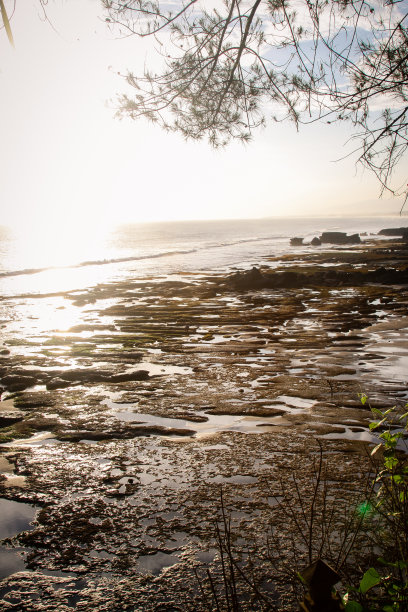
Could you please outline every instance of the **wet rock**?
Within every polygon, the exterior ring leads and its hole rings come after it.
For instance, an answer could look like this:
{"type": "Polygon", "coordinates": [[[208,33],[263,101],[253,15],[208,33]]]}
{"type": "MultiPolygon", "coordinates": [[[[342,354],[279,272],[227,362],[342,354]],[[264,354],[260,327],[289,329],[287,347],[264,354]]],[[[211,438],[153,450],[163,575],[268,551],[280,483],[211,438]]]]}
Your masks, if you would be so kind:
{"type": "Polygon", "coordinates": [[[251,289],[260,288],[265,286],[265,279],[263,275],[258,268],[254,267],[249,271],[245,271],[236,273],[230,277],[229,282],[231,284],[238,289],[251,289]]]}
{"type": "Polygon", "coordinates": [[[311,245],[316,246],[320,246],[322,243],[320,239],[321,238],[315,237],[314,237],[311,242],[311,245]]]}
{"type": "Polygon", "coordinates": [[[359,234],[355,234],[349,235],[343,232],[323,232],[320,238],[322,244],[326,243],[333,244],[343,245],[348,244],[359,244],[361,241],[359,234]]]}
{"type": "Polygon", "coordinates": [[[145,370],[137,370],[139,371],[125,373],[111,376],[108,380],[108,382],[123,382],[140,381],[149,379],[149,372],[145,370]]]}
{"type": "Polygon", "coordinates": [[[82,369],[77,369],[59,372],[57,377],[56,377],[46,385],[48,389],[61,387],[61,383],[68,387],[71,383],[115,383],[137,381],[146,380],[150,377],[148,371],[144,370],[140,370],[118,374],[114,374],[108,370],[99,370],[87,368],[82,369]],[[58,386],[52,386],[56,384],[58,386]]]}
{"type": "Polygon", "coordinates": [[[37,392],[25,392],[15,398],[14,403],[16,407],[24,409],[32,409],[40,407],[51,407],[55,406],[56,402],[55,398],[51,394],[44,392],[39,391],[37,392]]]}
{"type": "Polygon", "coordinates": [[[3,376],[1,380],[1,385],[9,391],[14,392],[22,391],[37,384],[37,378],[33,376],[23,376],[19,375],[9,374],[10,375],[3,376]]]}
{"type": "Polygon", "coordinates": [[[5,348],[4,348],[0,350],[0,356],[6,356],[10,354],[10,350],[5,348]]]}
{"type": "Polygon", "coordinates": [[[83,368],[81,369],[75,369],[64,371],[59,372],[57,378],[64,380],[62,381],[77,382],[86,382],[90,383],[95,382],[105,382],[111,376],[111,372],[108,370],[99,370],[88,368],[83,368]]]}
{"type": "Polygon", "coordinates": [[[8,412],[1,412],[0,417],[0,428],[7,427],[23,420],[24,419],[24,415],[25,414],[20,411],[12,411],[8,412]]]}
{"type": "Polygon", "coordinates": [[[294,237],[290,239],[290,242],[291,246],[302,246],[303,244],[303,238],[299,237],[294,237]]]}
{"type": "Polygon", "coordinates": [[[194,430],[178,428],[168,428],[161,426],[137,424],[121,429],[107,431],[95,430],[86,430],[62,431],[58,433],[57,438],[62,441],[69,441],[73,442],[83,440],[97,441],[108,440],[117,440],[132,439],[141,436],[149,436],[154,435],[163,436],[191,436],[196,433],[194,430]]]}
{"type": "Polygon", "coordinates": [[[61,378],[57,377],[52,379],[46,384],[46,386],[47,390],[51,390],[67,388],[68,387],[72,384],[70,381],[64,380],[61,378]]]}

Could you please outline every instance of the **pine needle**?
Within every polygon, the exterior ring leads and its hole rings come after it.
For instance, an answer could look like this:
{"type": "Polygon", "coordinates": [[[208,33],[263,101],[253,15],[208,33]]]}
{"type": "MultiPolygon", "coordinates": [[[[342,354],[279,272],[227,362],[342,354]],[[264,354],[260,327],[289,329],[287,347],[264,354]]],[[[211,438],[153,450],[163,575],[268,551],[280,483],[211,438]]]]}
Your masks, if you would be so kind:
{"type": "Polygon", "coordinates": [[[12,33],[9,20],[7,14],[4,4],[4,0],[0,0],[0,6],[1,14],[4,25],[10,44],[14,47],[14,42],[12,33]]]}

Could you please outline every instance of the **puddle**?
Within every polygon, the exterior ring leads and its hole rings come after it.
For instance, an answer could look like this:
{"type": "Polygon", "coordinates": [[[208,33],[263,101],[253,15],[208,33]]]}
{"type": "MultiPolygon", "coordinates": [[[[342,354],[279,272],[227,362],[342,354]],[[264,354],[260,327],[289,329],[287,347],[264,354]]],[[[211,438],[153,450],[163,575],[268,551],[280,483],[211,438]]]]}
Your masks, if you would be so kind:
{"type": "Polygon", "coordinates": [[[18,554],[18,550],[23,551],[26,549],[8,549],[3,546],[0,546],[0,580],[9,576],[14,573],[25,570],[25,563],[22,557],[18,554]]]}
{"type": "Polygon", "coordinates": [[[26,478],[25,476],[11,475],[10,476],[6,475],[5,474],[7,481],[3,482],[3,486],[6,488],[16,487],[21,488],[25,488],[27,485],[26,478]]]}
{"type": "Polygon", "coordinates": [[[159,364],[148,362],[140,362],[137,366],[134,371],[144,370],[148,371],[149,376],[167,375],[190,374],[193,372],[193,369],[189,367],[178,366],[172,365],[159,364]]]}
{"type": "Polygon", "coordinates": [[[276,398],[276,402],[282,402],[289,408],[288,412],[295,414],[311,408],[315,405],[316,401],[293,396],[281,395],[276,398]]]}
{"type": "Polygon", "coordinates": [[[119,420],[127,422],[133,422],[145,424],[152,424],[169,428],[191,429],[195,431],[196,436],[206,435],[226,431],[238,431],[246,433],[260,433],[261,429],[279,422],[277,416],[267,417],[254,417],[242,415],[215,415],[200,411],[196,415],[208,418],[203,422],[197,422],[185,419],[162,417],[145,413],[132,412],[127,410],[113,413],[119,420]]]}
{"type": "Polygon", "coordinates": [[[16,411],[16,409],[14,405],[14,400],[12,399],[6,399],[0,402],[0,412],[6,411],[7,412],[12,412],[16,411]]]}
{"type": "Polygon", "coordinates": [[[370,442],[368,443],[378,444],[379,440],[377,436],[373,434],[367,429],[362,429],[356,432],[355,429],[344,425],[344,432],[336,432],[325,434],[318,437],[325,439],[332,439],[341,440],[341,439],[357,441],[370,442]]]}
{"type": "Polygon", "coordinates": [[[13,441],[1,444],[0,447],[6,448],[10,448],[16,446],[38,446],[54,444],[61,444],[65,442],[57,440],[51,432],[44,431],[36,434],[29,438],[19,439],[13,440],[13,441]]]}
{"type": "Polygon", "coordinates": [[[246,484],[250,484],[258,482],[258,478],[246,475],[238,475],[240,474],[228,477],[224,477],[220,475],[215,476],[215,477],[208,480],[210,482],[223,484],[225,483],[246,484]]]}
{"type": "Polygon", "coordinates": [[[6,456],[0,456],[0,474],[7,479],[2,483],[5,488],[16,487],[23,488],[27,486],[26,477],[17,475],[14,472],[14,465],[8,460],[6,456]]]}
{"type": "Polygon", "coordinates": [[[151,555],[143,555],[137,558],[137,562],[140,570],[154,575],[159,575],[164,568],[174,565],[179,562],[179,557],[175,554],[170,554],[164,553],[160,551],[151,555]]]}
{"type": "Polygon", "coordinates": [[[12,537],[22,532],[33,528],[29,526],[34,519],[37,509],[37,508],[29,504],[5,499],[0,499],[0,514],[1,518],[0,527],[0,540],[12,537]]]}
{"type": "MultiPolygon", "coordinates": [[[[193,415],[204,418],[203,422],[198,422],[192,419],[165,417],[129,410],[129,405],[115,402],[107,398],[104,403],[112,410],[112,414],[119,420],[123,422],[161,426],[170,429],[189,429],[194,431],[197,437],[224,431],[238,431],[246,433],[259,433],[267,429],[271,430],[277,425],[291,424],[280,415],[262,416],[257,416],[226,414],[217,415],[204,411],[199,411],[193,415]],[[126,410],[120,410],[125,406],[126,410]]],[[[301,413],[312,408],[316,401],[292,396],[283,395],[276,398],[271,408],[282,410],[290,414],[296,414],[301,413]]]]}
{"type": "Polygon", "coordinates": [[[5,474],[3,475],[13,474],[14,472],[14,468],[13,464],[9,462],[6,456],[0,456],[0,473],[5,474]]]}
{"type": "Polygon", "coordinates": [[[398,380],[404,383],[408,382],[408,347],[407,342],[402,339],[388,339],[381,338],[379,341],[366,347],[367,356],[374,355],[378,356],[378,363],[370,362],[371,370],[377,370],[381,380],[389,381],[390,380],[394,381],[398,380]]]}
{"type": "Polygon", "coordinates": [[[196,559],[202,563],[207,564],[212,563],[218,551],[217,549],[211,549],[207,551],[200,551],[196,552],[196,559]]]}
{"type": "MultiPolygon", "coordinates": [[[[13,537],[21,532],[33,529],[31,524],[35,517],[37,508],[29,504],[5,499],[0,499],[0,514],[1,518],[0,525],[0,540],[13,537]]],[[[21,548],[14,549],[10,549],[0,545],[0,579],[4,578],[18,571],[25,570],[25,562],[18,553],[26,550],[21,548]]]]}

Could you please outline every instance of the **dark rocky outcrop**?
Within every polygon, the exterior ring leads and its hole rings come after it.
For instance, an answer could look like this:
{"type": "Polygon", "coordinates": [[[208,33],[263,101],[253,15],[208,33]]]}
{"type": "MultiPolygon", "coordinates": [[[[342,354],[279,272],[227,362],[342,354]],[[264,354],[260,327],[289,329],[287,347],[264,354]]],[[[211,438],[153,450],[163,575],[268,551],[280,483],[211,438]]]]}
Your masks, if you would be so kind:
{"type": "Polygon", "coordinates": [[[106,382],[115,382],[113,383],[125,382],[140,381],[149,379],[149,372],[145,370],[139,370],[137,371],[124,373],[111,376],[106,382]]]}
{"type": "Polygon", "coordinates": [[[98,383],[118,383],[149,380],[150,376],[147,370],[139,370],[119,373],[115,373],[108,369],[80,368],[69,370],[58,370],[51,373],[42,373],[35,370],[24,370],[24,374],[19,373],[23,370],[9,370],[4,373],[0,380],[0,386],[8,391],[12,393],[20,392],[40,384],[45,384],[48,390],[64,389],[72,385],[98,383]]]}
{"type": "Polygon", "coordinates": [[[228,278],[226,282],[226,286],[237,290],[247,290],[287,288],[298,288],[318,286],[359,286],[365,284],[383,284],[387,285],[398,284],[408,284],[408,269],[400,269],[380,267],[376,270],[357,270],[353,269],[345,270],[321,268],[308,272],[301,272],[290,270],[276,271],[252,276],[248,274],[243,279],[235,274],[228,278]]]}
{"type": "Polygon", "coordinates": [[[14,404],[18,409],[27,410],[32,410],[37,408],[52,407],[56,406],[56,398],[51,394],[46,392],[40,391],[32,391],[19,394],[14,400],[14,404]]]}
{"type": "Polygon", "coordinates": [[[311,245],[316,246],[320,246],[322,243],[321,239],[317,237],[314,237],[311,242],[311,245]]]}
{"type": "Polygon", "coordinates": [[[261,288],[265,286],[265,278],[258,268],[254,267],[249,271],[238,272],[234,274],[229,278],[228,282],[234,286],[234,288],[245,290],[257,288],[261,288]]]}
{"type": "Polygon", "coordinates": [[[387,228],[383,229],[378,232],[378,235],[391,236],[397,236],[404,237],[408,236],[408,227],[402,227],[398,228],[387,228]]]}
{"type": "Polygon", "coordinates": [[[3,376],[1,380],[1,386],[6,389],[10,392],[14,393],[15,392],[22,391],[37,384],[37,378],[33,376],[28,376],[16,374],[8,374],[10,375],[3,376]]]}
{"type": "Polygon", "coordinates": [[[84,368],[58,372],[57,376],[54,376],[52,380],[47,383],[47,388],[49,389],[62,388],[72,383],[115,383],[146,380],[150,377],[148,371],[144,370],[139,370],[118,374],[114,374],[109,370],[84,368]]]}
{"type": "Polygon", "coordinates": [[[64,380],[58,377],[55,377],[50,380],[46,385],[47,390],[51,390],[67,388],[68,387],[72,384],[70,381],[64,380]]]}
{"type": "Polygon", "coordinates": [[[23,420],[24,418],[24,413],[20,411],[4,411],[0,413],[0,428],[7,427],[23,420]]]}
{"type": "Polygon", "coordinates": [[[290,244],[293,246],[302,246],[303,244],[303,238],[299,237],[294,237],[290,239],[290,244]]]}
{"type": "Polygon", "coordinates": [[[169,428],[157,425],[148,425],[141,423],[136,423],[132,425],[129,424],[124,428],[103,431],[97,430],[84,430],[62,431],[56,436],[58,440],[76,442],[84,439],[96,441],[107,440],[115,440],[132,439],[136,437],[157,435],[160,436],[192,436],[197,432],[193,429],[175,428],[169,428]]]}
{"type": "Polygon", "coordinates": [[[359,234],[355,234],[349,235],[343,232],[323,232],[320,238],[322,244],[326,243],[343,245],[348,244],[359,244],[361,241],[359,234]]]}

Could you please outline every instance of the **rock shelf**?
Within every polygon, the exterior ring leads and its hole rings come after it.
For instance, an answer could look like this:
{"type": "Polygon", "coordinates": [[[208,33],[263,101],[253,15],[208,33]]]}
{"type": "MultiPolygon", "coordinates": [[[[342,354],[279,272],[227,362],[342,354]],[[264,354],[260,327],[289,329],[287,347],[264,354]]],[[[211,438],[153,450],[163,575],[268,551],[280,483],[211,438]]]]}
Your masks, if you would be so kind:
{"type": "MultiPolygon", "coordinates": [[[[266,525],[272,525],[283,482],[295,474],[305,498],[310,494],[310,472],[322,446],[327,462],[327,475],[344,502],[354,500],[367,476],[366,446],[373,439],[369,431],[370,411],[359,403],[358,392],[366,392],[374,405],[387,406],[407,401],[408,329],[407,250],[402,244],[387,241],[290,255],[279,259],[269,255],[261,266],[224,275],[180,275],[177,281],[156,279],[105,284],[86,291],[3,299],[2,307],[13,306],[19,326],[11,318],[3,323],[0,376],[6,410],[0,410],[1,457],[23,481],[10,485],[10,469],[0,477],[2,498],[36,505],[38,510],[30,529],[14,536],[4,544],[21,548],[26,570],[6,577],[0,587],[5,609],[44,610],[200,610],[194,568],[202,562],[215,563],[214,521],[219,515],[220,486],[242,549],[262,540],[266,525]],[[58,327],[46,323],[57,308],[60,316],[58,327]]],[[[287,590],[276,587],[284,611],[293,609],[287,590]]],[[[281,546],[290,546],[284,535],[281,546]]]]}

